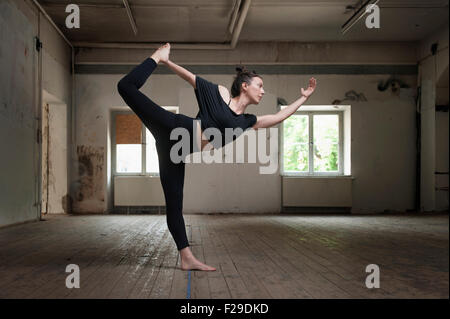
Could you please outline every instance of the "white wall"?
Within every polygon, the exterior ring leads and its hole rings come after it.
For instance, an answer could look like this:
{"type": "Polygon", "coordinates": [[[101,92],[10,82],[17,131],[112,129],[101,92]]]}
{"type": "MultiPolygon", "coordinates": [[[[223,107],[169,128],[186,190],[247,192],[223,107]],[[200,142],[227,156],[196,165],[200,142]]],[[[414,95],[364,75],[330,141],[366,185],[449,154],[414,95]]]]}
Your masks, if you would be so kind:
{"type": "MultiPolygon", "coordinates": [[[[352,89],[365,94],[369,102],[352,103],[352,147],[351,162],[354,179],[352,184],[353,212],[369,212],[391,210],[414,209],[415,151],[414,101],[412,95],[415,90],[416,76],[400,76],[399,78],[411,86],[413,90],[402,90],[400,96],[387,92],[379,92],[376,88],[379,80],[386,80],[389,75],[318,75],[320,87],[308,104],[329,104],[336,99],[343,99],[345,92],[352,89]]],[[[237,64],[308,65],[338,64],[342,66],[379,64],[386,65],[417,64],[416,43],[388,42],[286,43],[240,42],[235,50],[172,50],[171,59],[179,64],[208,65],[228,65],[232,70],[237,64]]],[[[110,109],[124,107],[124,103],[116,91],[116,83],[123,75],[99,75],[78,74],[76,78],[78,107],[77,126],[77,145],[92,148],[101,153],[99,166],[102,170],[95,173],[94,186],[99,192],[88,201],[77,202],[77,211],[90,212],[104,212],[113,205],[108,163],[110,151],[107,132],[110,128],[108,122],[110,109]]],[[[261,203],[255,207],[253,203],[263,198],[263,186],[254,182],[252,192],[261,196],[230,203],[230,198],[237,198],[226,193],[228,201],[213,204],[217,187],[210,188],[206,182],[200,189],[195,187],[197,181],[207,180],[210,178],[190,173],[196,171],[187,167],[187,180],[196,179],[194,184],[185,184],[185,211],[232,210],[256,211],[266,209],[261,203]]],[[[158,75],[154,74],[141,90],[161,105],[182,105],[184,100],[179,97],[182,90],[188,90],[193,98],[192,87],[175,75],[158,75]]],[[[152,54],[152,50],[81,49],[76,58],[77,64],[138,64],[152,54]]],[[[282,97],[291,102],[298,98],[300,86],[305,86],[311,75],[265,75],[264,80],[266,91],[277,97],[282,97]]],[[[232,75],[203,74],[209,80],[231,87],[232,75]]],[[[222,183],[220,190],[233,190],[238,184],[237,179],[222,183]]],[[[282,207],[282,200],[278,189],[273,203],[273,207],[282,207]]],[[[196,110],[182,107],[180,112],[189,116],[195,116],[196,110]]],[[[235,169],[244,179],[253,176],[246,171],[241,172],[235,169]]],[[[248,112],[258,114],[258,106],[249,106],[248,112]]],[[[324,198],[323,204],[328,205],[336,194],[324,198]]],[[[274,180],[269,186],[277,188],[281,183],[274,180]]],[[[344,190],[348,182],[344,180],[341,185],[344,190]]],[[[304,200],[299,192],[297,202],[304,200]]],[[[303,185],[308,181],[298,180],[303,185]]],[[[241,190],[244,195],[248,187],[241,190]]],[[[209,167],[202,171],[208,172],[209,167]]]]}
{"type": "MultiPolygon", "coordinates": [[[[378,81],[387,79],[387,75],[314,75],[318,80],[319,85],[317,91],[307,104],[329,104],[337,98],[342,99],[345,93],[352,89],[365,95],[369,102],[352,103],[352,174],[354,178],[352,185],[353,208],[355,212],[374,212],[388,209],[402,211],[414,208],[415,154],[415,106],[412,93],[416,84],[416,75],[398,77],[411,86],[413,90],[403,90],[398,96],[389,91],[381,92],[377,90],[378,81]]],[[[275,186],[277,196],[272,204],[274,208],[282,205],[276,180],[270,184],[254,182],[253,173],[246,169],[235,171],[243,180],[248,179],[251,186],[242,187],[237,191],[239,184],[232,178],[221,184],[220,189],[216,187],[209,187],[207,173],[213,166],[204,169],[205,175],[199,175],[195,168],[188,166],[197,164],[188,164],[186,176],[184,212],[225,211],[263,211],[266,205],[263,201],[265,195],[264,190],[275,186]],[[219,192],[225,190],[234,191],[236,196],[226,196],[227,202],[214,200],[219,192]],[[244,198],[249,187],[252,187],[252,198],[244,198]],[[241,200],[238,194],[243,194],[241,200]]],[[[99,165],[106,168],[106,159],[107,129],[110,110],[125,105],[116,90],[116,86],[122,75],[96,75],[76,74],[78,111],[77,145],[91,148],[96,152],[101,152],[99,165]]],[[[197,112],[193,109],[186,109],[184,101],[180,101],[180,93],[187,89],[194,99],[193,89],[185,82],[175,75],[166,75],[154,74],[141,90],[160,105],[180,105],[180,113],[193,117],[197,112]]],[[[299,88],[306,85],[310,75],[263,75],[266,92],[291,102],[298,98],[299,88]]],[[[102,169],[94,180],[93,188],[100,191],[88,201],[81,201],[76,205],[81,212],[105,212],[107,207],[105,203],[107,175],[102,169]]],[[[209,80],[230,87],[232,80],[232,75],[202,75],[209,80]]],[[[269,110],[260,113],[257,106],[249,106],[247,112],[257,114],[267,114],[269,110]]],[[[276,105],[272,105],[272,111],[276,112],[276,105]]],[[[299,182],[306,185],[304,180],[299,182]]]]}
{"type": "Polygon", "coordinates": [[[283,206],[288,207],[343,207],[352,207],[352,178],[348,177],[324,178],[325,177],[307,178],[303,178],[283,177],[283,206]]]}

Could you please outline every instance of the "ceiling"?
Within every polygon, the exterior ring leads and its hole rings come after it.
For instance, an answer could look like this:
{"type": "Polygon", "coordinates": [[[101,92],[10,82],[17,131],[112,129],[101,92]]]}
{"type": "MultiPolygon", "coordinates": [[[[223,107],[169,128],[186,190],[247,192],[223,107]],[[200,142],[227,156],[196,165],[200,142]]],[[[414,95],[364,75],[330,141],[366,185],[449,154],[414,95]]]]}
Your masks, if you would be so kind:
{"type": "MultiPolygon", "coordinates": [[[[356,9],[348,9],[347,6],[357,7],[366,1],[356,0],[315,1],[297,0],[252,0],[239,37],[239,41],[296,41],[300,42],[345,41],[419,41],[448,23],[448,0],[380,0],[377,4],[380,8],[380,29],[366,29],[363,18],[344,35],[341,34],[341,26],[354,14],[356,9]]],[[[228,29],[236,0],[128,0],[137,29],[135,36],[123,0],[82,0],[75,2],[80,8],[80,29],[67,29],[64,21],[68,15],[64,8],[74,0],[55,0],[49,1],[37,0],[71,42],[158,43],[168,42],[201,44],[212,43],[229,43],[232,37],[228,29]]]]}

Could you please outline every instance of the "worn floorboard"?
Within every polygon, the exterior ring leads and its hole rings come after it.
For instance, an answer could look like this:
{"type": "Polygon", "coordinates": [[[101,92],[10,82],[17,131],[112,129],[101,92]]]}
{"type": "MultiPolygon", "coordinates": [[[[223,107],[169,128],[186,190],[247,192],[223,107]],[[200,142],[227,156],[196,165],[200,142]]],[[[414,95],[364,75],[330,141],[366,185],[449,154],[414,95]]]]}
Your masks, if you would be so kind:
{"type": "Polygon", "coordinates": [[[188,271],[181,271],[179,253],[167,228],[165,215],[57,215],[45,217],[46,221],[24,224],[0,229],[0,298],[167,298],[186,299],[189,293],[191,299],[239,299],[368,298],[449,298],[449,220],[446,214],[350,215],[310,215],[188,214],[184,216],[192,252],[200,260],[218,269],[214,272],[190,271],[190,290],[188,290],[188,271]],[[380,288],[366,288],[366,267],[371,264],[378,265],[380,272],[380,288]],[[66,288],[66,266],[76,264],[80,270],[80,288],[66,288]]]}

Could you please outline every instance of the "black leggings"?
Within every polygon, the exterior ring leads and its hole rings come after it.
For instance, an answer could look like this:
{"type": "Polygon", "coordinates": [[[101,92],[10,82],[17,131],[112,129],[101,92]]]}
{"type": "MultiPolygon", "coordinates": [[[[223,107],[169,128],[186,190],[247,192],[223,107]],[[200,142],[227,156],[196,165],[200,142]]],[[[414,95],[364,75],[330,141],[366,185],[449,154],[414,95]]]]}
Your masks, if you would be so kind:
{"type": "Polygon", "coordinates": [[[160,178],[164,193],[166,204],[166,216],[168,228],[174,239],[178,250],[182,249],[189,246],[184,221],[182,214],[183,202],[183,191],[185,172],[185,165],[184,161],[177,163],[172,162],[170,158],[170,148],[182,138],[180,136],[178,140],[170,140],[170,133],[172,129],[179,127],[187,129],[190,135],[190,154],[194,151],[193,147],[195,142],[194,129],[194,119],[182,114],[175,114],[166,110],[155,103],[142,93],[139,90],[158,65],[152,58],[148,58],[119,81],[118,86],[118,91],[124,100],[128,105],[137,115],[153,135],[155,139],[159,162],[160,178]]]}

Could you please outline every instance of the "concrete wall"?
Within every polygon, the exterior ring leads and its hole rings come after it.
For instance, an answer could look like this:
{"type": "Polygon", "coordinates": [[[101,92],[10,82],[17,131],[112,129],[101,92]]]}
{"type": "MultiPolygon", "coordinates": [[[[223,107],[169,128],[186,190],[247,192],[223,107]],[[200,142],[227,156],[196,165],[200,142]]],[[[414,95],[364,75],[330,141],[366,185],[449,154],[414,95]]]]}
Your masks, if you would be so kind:
{"type": "Polygon", "coordinates": [[[39,159],[40,147],[37,143],[38,115],[42,104],[39,100],[39,89],[38,64],[42,61],[43,79],[41,87],[56,96],[70,108],[71,86],[70,63],[71,59],[70,48],[45,20],[31,1],[19,0],[21,1],[1,0],[0,5],[0,66],[2,71],[0,75],[0,144],[3,150],[0,165],[2,169],[2,177],[0,181],[0,226],[35,220],[39,220],[39,189],[40,163],[39,159]],[[36,35],[43,43],[42,60],[35,48],[35,39],[36,35]]]}
{"type": "Polygon", "coordinates": [[[419,81],[422,88],[421,105],[421,172],[420,181],[421,191],[420,202],[421,210],[425,211],[448,210],[449,203],[448,184],[448,175],[437,175],[436,172],[449,172],[448,159],[448,134],[449,130],[448,125],[448,112],[444,113],[436,112],[435,105],[448,105],[448,79],[449,53],[448,49],[449,27],[448,22],[447,24],[425,39],[421,41],[418,48],[419,68],[419,81]],[[438,50],[434,56],[431,52],[431,46],[434,42],[438,44],[438,50]],[[440,188],[447,187],[447,191],[435,188],[440,188]]]}
{"type": "MultiPolygon", "coordinates": [[[[282,97],[290,103],[298,98],[300,87],[305,86],[310,76],[316,76],[319,84],[317,91],[307,103],[313,105],[331,104],[335,99],[343,99],[346,92],[353,90],[366,96],[367,102],[350,101],[351,107],[351,173],[354,178],[351,184],[351,198],[354,212],[382,212],[386,210],[403,211],[414,208],[415,174],[415,106],[414,97],[417,75],[398,75],[398,79],[411,87],[394,93],[389,90],[382,92],[377,89],[378,82],[387,80],[391,74],[263,74],[265,91],[275,97],[282,97]]],[[[173,51],[172,58],[174,62],[199,65],[215,70],[219,64],[235,65],[240,63],[273,65],[338,65],[361,64],[369,66],[375,64],[396,66],[416,63],[416,45],[411,43],[333,44],[255,44],[241,43],[235,51],[173,51]]],[[[76,74],[77,120],[77,147],[89,150],[92,165],[98,168],[86,181],[94,183],[80,187],[81,194],[87,186],[89,198],[85,200],[85,193],[76,204],[78,212],[106,212],[112,197],[108,190],[108,138],[110,110],[127,108],[115,88],[123,74],[76,74]]],[[[187,164],[186,174],[184,212],[234,211],[247,212],[279,210],[283,204],[280,192],[281,178],[276,176],[271,182],[259,182],[254,179],[259,163],[233,170],[234,178],[227,179],[228,173],[222,176],[220,189],[207,184],[216,164],[202,167],[198,171],[194,164],[187,164]],[[271,207],[267,209],[266,189],[272,190],[271,207]],[[227,192],[223,201],[215,198],[223,191],[227,192]],[[242,187],[241,180],[248,180],[249,184],[242,187]],[[251,196],[245,196],[251,187],[251,196]]],[[[197,110],[188,106],[195,98],[191,86],[174,74],[154,74],[140,90],[162,106],[180,105],[180,113],[194,117],[197,110]]],[[[77,57],[77,63],[121,63],[138,64],[150,55],[152,51],[132,50],[82,50],[77,57]]],[[[217,74],[205,72],[202,76],[213,82],[230,87],[232,82],[232,74],[217,74]]],[[[257,115],[276,112],[278,106],[274,103],[262,112],[257,106],[250,106],[246,111],[257,115]]],[[[308,179],[299,178],[297,188],[291,179],[289,185],[299,190],[308,188],[308,179]]],[[[348,179],[342,179],[342,188],[348,188],[348,179]]],[[[323,203],[327,205],[336,194],[333,194],[323,203]]],[[[305,196],[298,190],[297,197],[305,196]]]]}
{"type": "Polygon", "coordinates": [[[36,160],[35,114],[36,98],[35,82],[36,70],[36,57],[33,38],[36,34],[36,16],[29,17],[23,14],[16,5],[14,1],[5,1],[0,1],[0,70],[0,131],[0,143],[2,150],[2,156],[0,156],[0,166],[2,170],[2,176],[0,180],[0,226],[38,219],[38,208],[35,204],[38,196],[35,176],[39,170],[36,160]]]}

